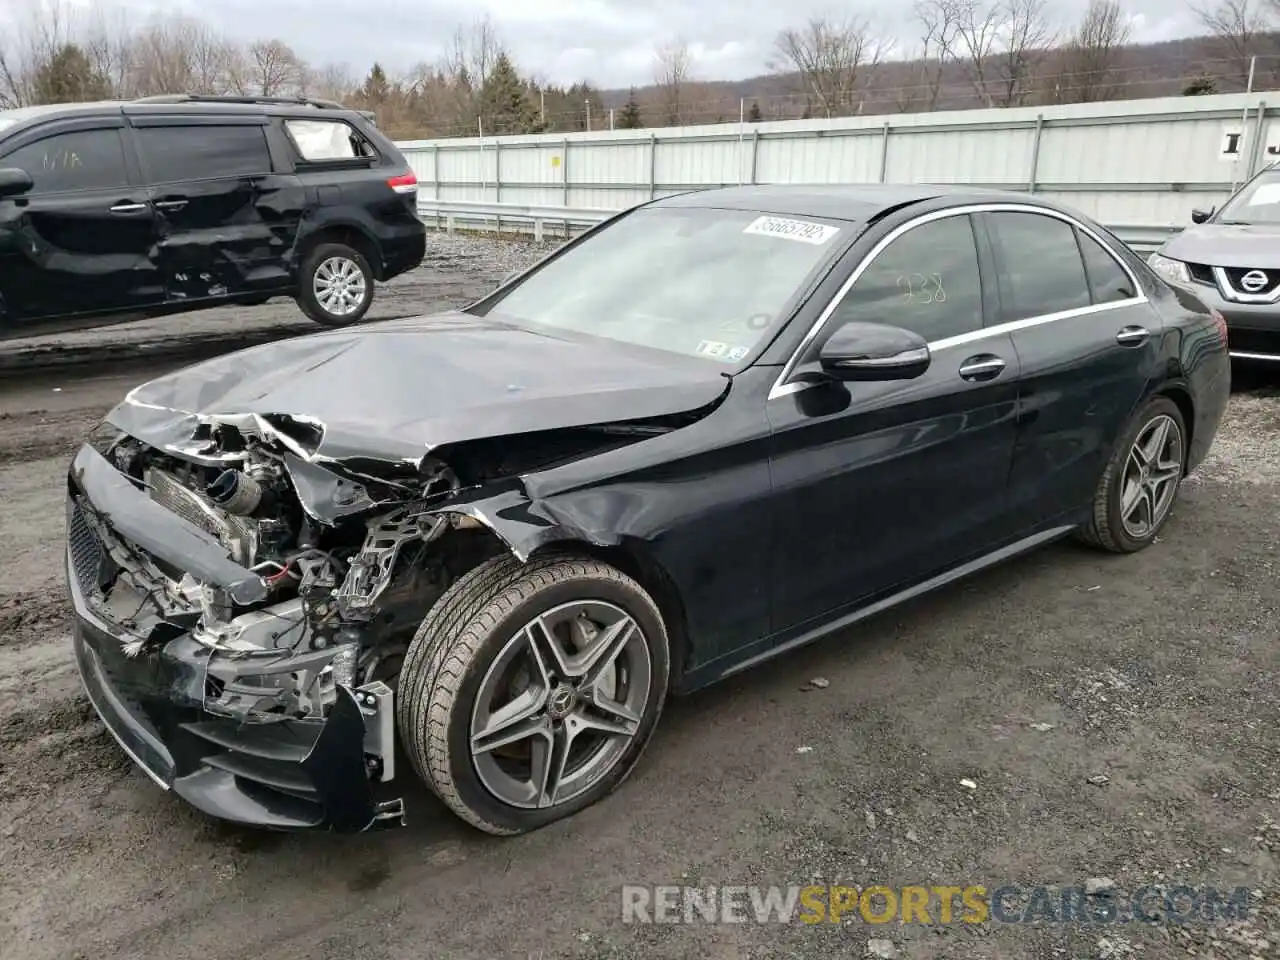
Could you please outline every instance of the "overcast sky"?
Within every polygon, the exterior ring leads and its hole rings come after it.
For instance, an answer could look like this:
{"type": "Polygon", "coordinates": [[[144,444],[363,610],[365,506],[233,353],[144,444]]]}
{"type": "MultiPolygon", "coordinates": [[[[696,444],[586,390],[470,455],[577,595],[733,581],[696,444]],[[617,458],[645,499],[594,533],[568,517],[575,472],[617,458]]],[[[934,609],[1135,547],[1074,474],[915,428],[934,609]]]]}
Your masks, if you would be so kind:
{"type": "MultiPolygon", "coordinates": [[[[159,6],[174,12],[184,7],[221,30],[244,38],[279,37],[312,62],[346,62],[354,73],[363,74],[375,59],[392,71],[423,61],[434,62],[454,28],[488,12],[521,71],[563,85],[587,78],[602,89],[652,83],[654,43],[680,34],[690,46],[697,79],[740,79],[766,72],[777,31],[830,9],[874,13],[887,33],[914,40],[908,13],[886,18],[882,10],[910,10],[910,4],[866,1],[834,5],[829,0],[529,0],[280,0],[118,0],[138,19],[159,6]]],[[[1131,19],[1134,41],[1158,41],[1200,32],[1185,3],[1166,0],[1120,0],[1131,19]]],[[[1088,0],[1048,0],[1061,22],[1077,20],[1088,0]]],[[[0,9],[22,7],[32,0],[0,0],[0,9]]]]}

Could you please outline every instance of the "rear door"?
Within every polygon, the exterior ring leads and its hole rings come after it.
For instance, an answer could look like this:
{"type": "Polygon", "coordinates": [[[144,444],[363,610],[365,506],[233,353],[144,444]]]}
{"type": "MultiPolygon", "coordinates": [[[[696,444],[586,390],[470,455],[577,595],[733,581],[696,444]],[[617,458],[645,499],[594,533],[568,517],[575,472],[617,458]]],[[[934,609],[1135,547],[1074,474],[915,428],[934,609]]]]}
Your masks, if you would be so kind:
{"type": "Polygon", "coordinates": [[[0,150],[0,167],[23,169],[32,177],[34,188],[25,195],[0,199],[0,319],[8,329],[52,317],[111,312],[158,303],[163,297],[163,287],[152,255],[156,233],[147,191],[137,184],[136,170],[129,153],[123,122],[118,116],[66,121],[35,129],[0,150]]]}
{"type": "Polygon", "coordinates": [[[1011,336],[1020,362],[1018,439],[1010,482],[1011,505],[1022,529],[1046,526],[1088,505],[1115,442],[1157,368],[1162,321],[1127,268],[1108,249],[1103,238],[1072,218],[1042,208],[1012,208],[986,213],[981,220],[991,235],[997,259],[1002,321],[1016,325],[1011,336]]]}
{"type": "Polygon", "coordinates": [[[141,162],[157,216],[160,262],[170,303],[236,295],[280,292],[288,283],[287,261],[292,244],[292,226],[281,233],[272,199],[279,187],[267,138],[265,117],[186,117],[148,116],[132,118],[141,162]]]}

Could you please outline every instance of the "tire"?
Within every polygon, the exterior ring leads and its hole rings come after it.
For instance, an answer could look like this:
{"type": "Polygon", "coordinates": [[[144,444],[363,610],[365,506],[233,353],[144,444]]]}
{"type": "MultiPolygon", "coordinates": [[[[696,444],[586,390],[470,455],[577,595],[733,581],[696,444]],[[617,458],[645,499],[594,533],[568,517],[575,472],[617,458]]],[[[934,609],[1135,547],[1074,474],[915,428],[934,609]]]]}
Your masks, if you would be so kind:
{"type": "Polygon", "coordinates": [[[635,767],[658,722],[666,697],[670,667],[669,638],[658,607],[638,583],[609,565],[587,558],[556,556],[524,563],[505,555],[482,564],[455,582],[427,614],[408,648],[398,685],[397,724],[403,749],[420,778],[460,818],[485,833],[506,837],[534,830],[587,808],[616,789],[635,767]],[[620,673],[608,673],[616,682],[610,696],[626,696],[632,719],[625,736],[608,736],[582,726],[582,715],[617,720],[617,714],[595,712],[588,691],[566,706],[562,694],[574,673],[557,670],[544,644],[543,660],[563,675],[559,682],[535,683],[536,668],[528,652],[524,627],[539,616],[551,623],[579,604],[590,604],[594,615],[620,616],[617,633],[629,637],[616,660],[629,665],[625,684],[620,673]],[[579,761],[581,782],[576,785],[570,770],[564,781],[564,796],[539,806],[531,796],[513,797],[526,760],[497,758],[502,748],[519,754],[528,743],[528,787],[534,780],[535,744],[544,745],[576,728],[579,732],[566,734],[576,750],[601,742],[597,770],[579,761]],[[543,706],[531,711],[542,732],[489,752],[472,753],[472,736],[478,726],[491,725],[490,691],[500,688],[509,664],[529,679],[528,688],[512,697],[543,706]],[[574,707],[558,721],[556,713],[574,707]]]}
{"type": "Polygon", "coordinates": [[[1116,553],[1132,553],[1148,547],[1156,538],[1171,514],[1184,475],[1187,451],[1186,428],[1183,416],[1177,405],[1167,397],[1157,396],[1150,400],[1132,419],[1120,439],[1099,481],[1094,497],[1091,518],[1079,531],[1080,539],[1094,547],[1116,553]],[[1144,476],[1134,456],[1139,440],[1150,450],[1155,439],[1153,431],[1161,426],[1170,431],[1164,448],[1156,459],[1158,471],[1148,466],[1147,481],[1157,483],[1151,477],[1167,473],[1167,481],[1153,492],[1149,487],[1146,496],[1156,509],[1147,516],[1148,523],[1143,525],[1132,523],[1142,514],[1131,511],[1126,519],[1124,493],[1136,476],[1144,476]]]}
{"type": "Polygon", "coordinates": [[[363,318],[372,304],[375,284],[373,272],[366,258],[353,247],[340,243],[321,243],[304,256],[299,272],[299,290],[296,299],[301,309],[310,319],[323,326],[333,328],[343,327],[357,323],[363,318]],[[354,301],[344,304],[339,301],[328,302],[318,288],[331,287],[336,281],[339,288],[354,295],[354,301]],[[339,283],[338,275],[346,279],[339,283]]]}

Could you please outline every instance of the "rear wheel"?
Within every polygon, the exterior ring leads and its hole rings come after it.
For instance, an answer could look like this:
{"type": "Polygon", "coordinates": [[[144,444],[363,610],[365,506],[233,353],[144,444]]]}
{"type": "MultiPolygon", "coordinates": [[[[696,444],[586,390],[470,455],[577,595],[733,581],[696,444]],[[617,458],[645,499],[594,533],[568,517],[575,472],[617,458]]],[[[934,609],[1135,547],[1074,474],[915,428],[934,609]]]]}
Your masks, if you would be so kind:
{"type": "Polygon", "coordinates": [[[457,581],[435,605],[410,645],[399,683],[397,720],[403,745],[419,776],[457,815],[481,830],[498,836],[523,833],[575,813],[617,789],[635,765],[655,728],[665,700],[670,660],[667,633],[657,606],[638,583],[609,565],[588,558],[554,557],[523,564],[504,556],[488,562],[457,581]]]}
{"type": "Polygon", "coordinates": [[[371,305],[374,293],[373,273],[365,257],[354,248],[342,243],[322,243],[304,257],[299,274],[299,289],[297,301],[305,314],[314,321],[326,327],[341,327],[360,322],[371,305]]]}
{"type": "Polygon", "coordinates": [[[1092,517],[1081,531],[1082,538],[1090,544],[1112,552],[1129,553],[1145,548],[1153,542],[1171,514],[1184,475],[1186,452],[1186,427],[1181,411],[1173,401],[1165,397],[1155,397],[1133,419],[1118,443],[1096,490],[1092,517]]]}

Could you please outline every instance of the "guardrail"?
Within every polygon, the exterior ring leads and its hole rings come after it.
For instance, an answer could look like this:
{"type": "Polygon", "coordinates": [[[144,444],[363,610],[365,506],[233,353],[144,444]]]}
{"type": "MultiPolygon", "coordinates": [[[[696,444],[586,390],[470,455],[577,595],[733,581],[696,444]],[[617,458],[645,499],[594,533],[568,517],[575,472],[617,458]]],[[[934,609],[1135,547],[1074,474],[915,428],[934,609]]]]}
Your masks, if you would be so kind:
{"type": "MultiPolygon", "coordinates": [[[[531,206],[498,202],[441,200],[419,197],[418,214],[425,220],[434,220],[437,228],[452,233],[459,229],[503,229],[504,223],[522,232],[532,232],[535,240],[541,243],[546,237],[546,223],[563,224],[565,237],[573,227],[589,227],[621,212],[613,209],[531,206]]],[[[1123,242],[1139,253],[1147,255],[1183,228],[1163,225],[1108,225],[1109,229],[1123,242]]]]}

